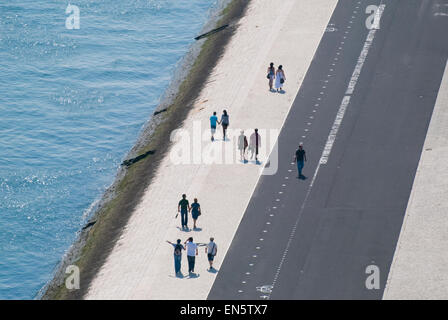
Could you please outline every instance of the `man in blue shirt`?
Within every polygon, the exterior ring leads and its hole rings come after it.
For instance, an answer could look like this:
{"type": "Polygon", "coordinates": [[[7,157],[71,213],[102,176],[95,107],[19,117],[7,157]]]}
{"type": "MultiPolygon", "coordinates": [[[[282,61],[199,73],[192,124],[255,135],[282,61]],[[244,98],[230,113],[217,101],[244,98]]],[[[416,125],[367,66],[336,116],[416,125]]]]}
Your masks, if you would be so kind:
{"type": "Polygon", "coordinates": [[[217,122],[219,125],[218,117],[216,116],[216,112],[213,112],[213,114],[210,118],[211,132],[211,141],[214,141],[214,135],[216,131],[217,122]]]}

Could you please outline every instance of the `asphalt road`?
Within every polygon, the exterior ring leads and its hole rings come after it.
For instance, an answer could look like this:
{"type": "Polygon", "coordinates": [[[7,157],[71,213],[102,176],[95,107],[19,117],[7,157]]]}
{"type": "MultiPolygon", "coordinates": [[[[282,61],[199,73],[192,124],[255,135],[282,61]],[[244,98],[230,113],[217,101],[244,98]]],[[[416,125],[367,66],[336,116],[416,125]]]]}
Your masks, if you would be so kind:
{"type": "Polygon", "coordinates": [[[334,12],[279,137],[278,144],[279,169],[275,175],[261,177],[207,299],[381,299],[405,213],[406,207],[448,54],[448,0],[368,0],[358,1],[340,0],[334,12]],[[385,4],[379,28],[369,40],[369,30],[365,24],[367,18],[366,7],[373,4],[385,4]],[[299,142],[303,142],[308,158],[304,170],[307,180],[297,179],[296,165],[292,161],[299,142]],[[378,266],[380,285],[379,289],[366,289],[366,268],[370,265],[378,266]],[[332,128],[337,131],[327,163],[318,165],[332,128]],[[353,93],[346,92],[355,70],[360,70],[353,93]],[[350,99],[341,120],[341,102],[347,95],[350,99]],[[366,43],[369,44],[365,61],[366,43]]]}

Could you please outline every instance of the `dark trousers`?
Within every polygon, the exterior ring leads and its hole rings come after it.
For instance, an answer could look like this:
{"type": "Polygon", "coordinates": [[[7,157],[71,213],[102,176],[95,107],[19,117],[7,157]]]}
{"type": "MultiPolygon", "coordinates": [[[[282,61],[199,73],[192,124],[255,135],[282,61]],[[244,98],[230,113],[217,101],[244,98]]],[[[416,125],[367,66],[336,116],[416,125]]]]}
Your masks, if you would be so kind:
{"type": "Polygon", "coordinates": [[[194,272],[195,260],[195,256],[187,256],[188,262],[189,273],[190,272],[194,272]]]}
{"type": "Polygon", "coordinates": [[[188,218],[188,211],[181,210],[181,220],[182,226],[187,226],[188,218]]]}
{"type": "Polygon", "coordinates": [[[174,255],[175,271],[176,275],[177,274],[180,272],[181,268],[181,255],[174,255]]]}

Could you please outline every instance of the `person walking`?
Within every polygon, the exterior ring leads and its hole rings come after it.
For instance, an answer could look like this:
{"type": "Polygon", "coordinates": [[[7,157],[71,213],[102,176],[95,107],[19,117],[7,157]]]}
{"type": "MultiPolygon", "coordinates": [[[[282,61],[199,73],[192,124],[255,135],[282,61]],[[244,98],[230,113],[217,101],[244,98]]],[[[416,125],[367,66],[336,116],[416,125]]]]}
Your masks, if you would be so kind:
{"type": "Polygon", "coordinates": [[[198,202],[197,198],[194,198],[194,202],[191,205],[191,212],[194,223],[193,229],[196,229],[196,222],[198,218],[201,214],[201,210],[200,205],[198,202]]]}
{"type": "Polygon", "coordinates": [[[207,255],[208,261],[210,266],[209,270],[213,270],[214,269],[213,266],[214,257],[216,256],[217,252],[217,246],[215,242],[213,236],[212,238],[211,236],[210,241],[206,246],[205,248],[205,252],[207,255]]]}
{"type": "Polygon", "coordinates": [[[177,243],[176,244],[171,242],[167,240],[166,242],[170,244],[174,247],[174,258],[175,270],[175,274],[178,275],[181,273],[181,264],[182,254],[182,250],[185,250],[185,248],[181,243],[181,239],[177,239],[177,243]]]}
{"type": "Polygon", "coordinates": [[[195,258],[198,253],[197,244],[193,242],[193,238],[191,237],[187,239],[187,240],[185,243],[187,254],[187,258],[188,262],[189,274],[194,273],[195,262],[195,258]]]}
{"type": "Polygon", "coordinates": [[[223,131],[223,139],[225,142],[226,138],[226,132],[229,125],[229,116],[226,110],[223,110],[223,115],[222,113],[220,124],[222,125],[223,131]]]}
{"type": "Polygon", "coordinates": [[[297,164],[298,172],[298,178],[301,179],[305,176],[302,175],[302,170],[304,166],[304,161],[306,161],[306,153],[304,149],[303,148],[303,143],[301,143],[300,142],[299,147],[296,151],[295,156],[295,160],[297,164]]]}
{"type": "Polygon", "coordinates": [[[182,213],[181,214],[181,221],[182,229],[186,228],[187,230],[188,228],[188,224],[187,226],[188,220],[188,213],[191,209],[191,208],[185,194],[183,194],[181,199],[178,204],[178,212],[182,213]]]}
{"type": "Polygon", "coordinates": [[[271,62],[270,65],[267,70],[267,77],[269,80],[269,90],[272,91],[273,91],[273,82],[275,78],[275,70],[274,63],[271,62]]]}
{"type": "Polygon", "coordinates": [[[240,160],[244,162],[246,162],[245,153],[246,155],[246,148],[248,147],[248,143],[247,138],[244,134],[244,131],[242,130],[240,131],[240,135],[238,138],[238,148],[240,152],[240,160]]]}
{"type": "Polygon", "coordinates": [[[216,127],[218,122],[219,123],[217,115],[216,117],[216,112],[213,112],[213,114],[210,118],[211,134],[211,140],[213,143],[214,139],[214,135],[216,131],[216,127]]]}
{"type": "Polygon", "coordinates": [[[251,158],[252,160],[255,152],[255,158],[257,164],[258,162],[258,157],[259,149],[261,146],[261,138],[259,134],[258,133],[258,129],[255,129],[251,136],[250,137],[250,146],[251,154],[251,158]]]}
{"type": "Polygon", "coordinates": [[[277,92],[279,92],[283,91],[282,90],[283,85],[286,80],[285,73],[283,69],[282,65],[280,65],[277,70],[276,72],[275,85],[277,92]],[[280,88],[280,91],[279,90],[280,88]]]}

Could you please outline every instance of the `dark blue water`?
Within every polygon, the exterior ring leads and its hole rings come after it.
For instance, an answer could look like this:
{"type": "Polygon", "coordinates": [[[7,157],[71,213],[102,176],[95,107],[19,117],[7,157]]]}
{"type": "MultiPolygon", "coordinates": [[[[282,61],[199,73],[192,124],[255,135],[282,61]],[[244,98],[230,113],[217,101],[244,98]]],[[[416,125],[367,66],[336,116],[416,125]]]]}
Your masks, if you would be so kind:
{"type": "Polygon", "coordinates": [[[50,279],[55,267],[76,236],[94,202],[112,182],[118,166],[137,138],[140,130],[153,111],[172,77],[176,64],[186,52],[207,19],[215,0],[74,0],[69,3],[80,8],[80,30],[68,30],[65,25],[67,1],[55,0],[10,0],[0,2],[0,299],[27,299],[35,297],[40,288],[50,279]]]}

